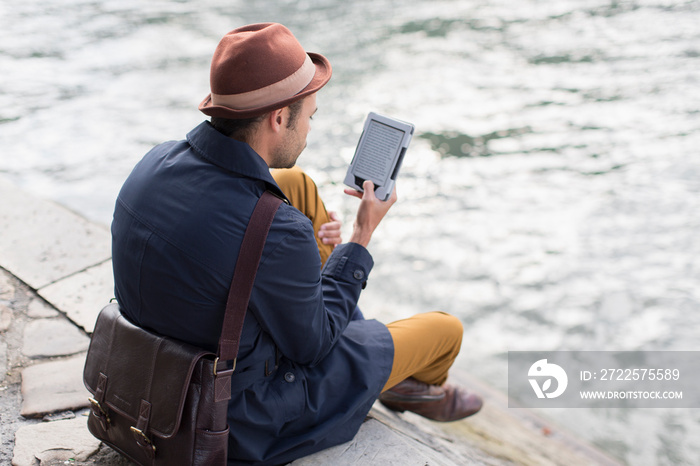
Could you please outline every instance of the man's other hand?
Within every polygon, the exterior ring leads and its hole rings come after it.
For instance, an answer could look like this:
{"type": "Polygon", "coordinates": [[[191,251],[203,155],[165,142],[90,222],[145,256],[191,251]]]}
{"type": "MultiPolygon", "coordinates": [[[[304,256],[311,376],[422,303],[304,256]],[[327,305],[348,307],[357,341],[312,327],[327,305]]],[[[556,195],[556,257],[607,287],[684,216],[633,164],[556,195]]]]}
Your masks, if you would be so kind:
{"type": "Polygon", "coordinates": [[[322,224],[319,230],[318,235],[324,244],[328,244],[337,245],[342,243],[341,232],[342,223],[337,213],[330,211],[329,215],[331,222],[322,224]]]}

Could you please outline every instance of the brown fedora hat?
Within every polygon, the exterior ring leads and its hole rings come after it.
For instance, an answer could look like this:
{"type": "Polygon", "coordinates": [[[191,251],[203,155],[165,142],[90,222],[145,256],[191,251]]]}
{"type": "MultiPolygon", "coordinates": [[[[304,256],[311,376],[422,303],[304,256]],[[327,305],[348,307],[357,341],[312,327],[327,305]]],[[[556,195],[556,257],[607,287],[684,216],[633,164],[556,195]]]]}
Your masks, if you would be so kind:
{"type": "Polygon", "coordinates": [[[276,23],[259,23],[237,28],[225,35],[217,46],[211,63],[210,80],[211,93],[199,104],[199,110],[208,116],[235,119],[250,118],[261,115],[273,110],[285,107],[298,100],[317,91],[329,81],[332,71],[329,61],[320,54],[307,53],[289,30],[283,25],[276,23]]]}

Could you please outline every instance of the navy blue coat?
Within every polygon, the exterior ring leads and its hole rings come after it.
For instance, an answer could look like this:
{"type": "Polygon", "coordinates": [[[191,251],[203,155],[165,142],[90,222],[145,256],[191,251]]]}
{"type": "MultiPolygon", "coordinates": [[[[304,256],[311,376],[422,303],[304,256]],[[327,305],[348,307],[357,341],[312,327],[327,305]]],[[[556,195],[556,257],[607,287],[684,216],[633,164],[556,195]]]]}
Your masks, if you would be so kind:
{"type": "MultiPolygon", "coordinates": [[[[338,246],[322,269],[311,222],[295,208],[282,203],[274,219],[264,250],[244,323],[237,366],[232,381],[232,396],[229,406],[229,464],[279,464],[352,439],[390,375],[393,358],[393,343],[386,326],[376,321],[359,318],[355,307],[374,262],[365,247],[351,243],[338,246]]],[[[189,133],[186,140],[161,144],[152,150],[138,163],[126,181],[117,199],[112,227],[115,294],[126,316],[137,324],[215,352],[228,291],[246,225],[262,192],[268,189],[282,196],[263,159],[249,146],[221,135],[206,121],[189,133]]]]}

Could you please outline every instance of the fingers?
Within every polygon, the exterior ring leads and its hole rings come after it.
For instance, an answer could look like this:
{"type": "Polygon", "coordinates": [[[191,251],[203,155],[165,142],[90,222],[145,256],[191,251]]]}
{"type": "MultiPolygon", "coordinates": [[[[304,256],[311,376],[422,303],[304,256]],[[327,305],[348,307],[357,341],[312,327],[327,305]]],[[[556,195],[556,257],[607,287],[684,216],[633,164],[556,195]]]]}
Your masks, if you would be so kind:
{"type": "MultiPolygon", "coordinates": [[[[363,184],[363,188],[364,192],[356,190],[349,188],[345,188],[344,191],[348,195],[362,199],[365,193],[370,193],[367,198],[369,201],[373,201],[377,199],[374,190],[374,183],[370,180],[365,180],[363,184]]],[[[397,200],[397,195],[396,186],[394,186],[390,198],[382,202],[388,202],[393,205],[397,200]]]]}
{"type": "Polygon", "coordinates": [[[356,190],[349,188],[345,188],[344,191],[347,194],[358,198],[363,199],[365,193],[371,193],[371,197],[367,198],[370,199],[375,198],[374,193],[374,183],[370,180],[365,180],[363,183],[363,191],[356,190]]]}
{"type": "Polygon", "coordinates": [[[351,196],[356,197],[360,199],[362,198],[363,193],[359,191],[349,188],[345,188],[344,191],[347,194],[351,196]]]}
{"type": "Polygon", "coordinates": [[[318,237],[321,238],[323,243],[336,245],[342,243],[341,231],[342,225],[340,218],[336,212],[329,212],[329,217],[332,221],[322,224],[318,233],[318,237]]]}
{"type": "Polygon", "coordinates": [[[377,198],[376,197],[374,190],[374,185],[372,181],[370,180],[365,180],[363,184],[363,188],[366,200],[372,201],[377,198]]]}

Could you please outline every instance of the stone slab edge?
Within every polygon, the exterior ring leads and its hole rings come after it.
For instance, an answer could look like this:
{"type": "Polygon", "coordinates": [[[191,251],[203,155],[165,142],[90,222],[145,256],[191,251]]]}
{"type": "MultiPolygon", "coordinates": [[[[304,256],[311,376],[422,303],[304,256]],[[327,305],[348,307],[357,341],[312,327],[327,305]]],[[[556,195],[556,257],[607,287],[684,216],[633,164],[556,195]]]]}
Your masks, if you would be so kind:
{"type": "Polygon", "coordinates": [[[4,179],[0,179],[0,262],[4,268],[35,290],[109,259],[110,255],[110,233],[107,227],[89,221],[79,215],[56,203],[29,195],[4,179]]]}
{"type": "Polygon", "coordinates": [[[74,419],[28,425],[20,427],[15,434],[15,443],[12,462],[12,466],[34,466],[38,464],[71,464],[76,461],[84,461],[98,451],[101,442],[91,435],[87,428],[86,417],[81,416],[74,419]]]}
{"type": "Polygon", "coordinates": [[[22,402],[20,414],[26,417],[32,417],[54,412],[79,409],[89,406],[88,399],[91,395],[84,386],[82,377],[86,354],[82,353],[72,357],[35,364],[23,369],[21,386],[22,402]]]}
{"type": "Polygon", "coordinates": [[[60,280],[36,291],[39,295],[65,314],[74,323],[89,333],[93,332],[95,323],[100,310],[109,303],[109,301],[114,295],[112,264],[111,259],[102,263],[89,268],[82,272],[60,280]]]}
{"type": "Polygon", "coordinates": [[[519,459],[518,464],[533,465],[556,465],[565,464],[569,466],[578,465],[623,466],[621,461],[608,455],[580,437],[573,434],[544,415],[527,408],[509,408],[509,399],[507,395],[462,370],[454,369],[450,373],[450,379],[479,393],[485,400],[484,409],[475,416],[462,422],[450,423],[432,423],[457,438],[470,439],[485,452],[511,460],[519,459]]]}

